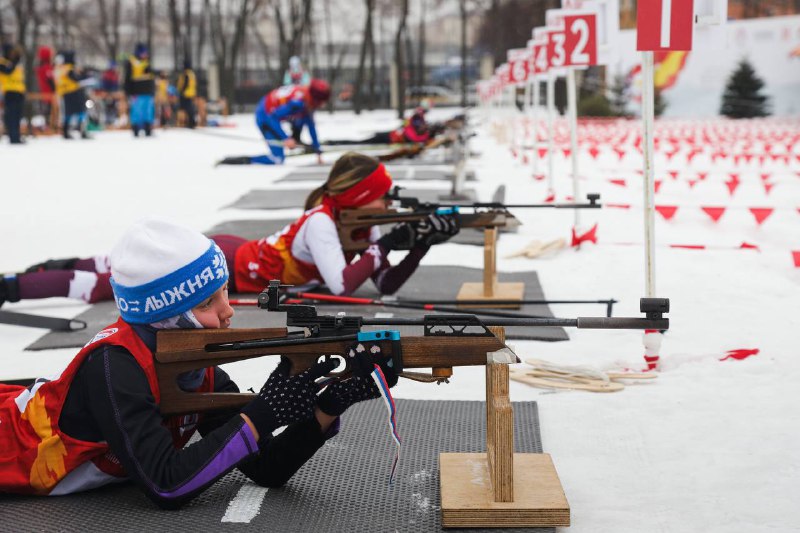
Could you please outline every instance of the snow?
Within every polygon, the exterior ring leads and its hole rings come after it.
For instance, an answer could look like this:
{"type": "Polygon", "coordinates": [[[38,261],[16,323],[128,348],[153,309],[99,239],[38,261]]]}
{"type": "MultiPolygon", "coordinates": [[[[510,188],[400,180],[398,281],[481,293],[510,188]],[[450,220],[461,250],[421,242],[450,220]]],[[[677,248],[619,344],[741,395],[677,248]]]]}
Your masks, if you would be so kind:
{"type": "MultiPolygon", "coordinates": [[[[546,391],[511,382],[512,401],[538,401],[544,450],[551,453],[572,509],[572,532],[704,531],[788,531],[799,527],[800,421],[797,408],[800,367],[797,345],[800,269],[794,267],[790,251],[800,249],[800,160],[735,163],[731,159],[711,161],[714,145],[688,164],[682,153],[668,161],[662,150],[656,158],[657,179],[663,180],[656,204],[680,206],[672,221],[656,216],[657,296],[671,298],[671,328],[663,340],[660,377],[613,394],[546,391]],[[741,361],[718,361],[729,349],[759,348],[760,354],[741,361]],[[717,224],[700,211],[701,206],[732,206],[717,224]],[[759,227],[747,207],[777,207],[776,211],[759,227]],[[724,183],[732,172],[739,174],[741,185],[732,198],[724,183]],[[667,244],[702,244],[716,246],[705,250],[670,249],[667,244]],[[767,194],[758,174],[768,171],[776,187],[767,194]],[[687,181],[701,170],[710,174],[690,189],[687,181]],[[760,251],[737,249],[743,241],[760,246],[760,251]],[[673,181],[666,171],[677,170],[680,178],[673,181]]],[[[257,154],[264,148],[248,115],[231,118],[232,127],[193,132],[181,130],[157,131],[155,138],[134,140],[128,132],[99,132],[91,142],[41,138],[20,147],[0,146],[3,192],[0,213],[0,272],[15,272],[43,259],[106,253],[127,226],[147,213],[168,216],[200,231],[235,218],[282,218],[298,211],[244,212],[224,207],[252,188],[267,188],[295,166],[312,162],[310,157],[292,158],[284,168],[212,166],[225,155],[257,154]]],[[[632,204],[631,208],[582,211],[583,227],[599,222],[599,242],[536,259],[502,259],[535,239],[569,238],[574,213],[567,210],[519,210],[516,214],[524,224],[518,234],[504,235],[498,243],[501,273],[535,268],[548,297],[563,299],[619,299],[614,316],[638,316],[638,298],[644,295],[641,157],[632,150],[621,162],[606,143],[595,161],[587,152],[585,134],[580,155],[581,191],[602,193],[602,202],[632,204]],[[610,183],[610,179],[626,179],[626,188],[610,183]]],[[[519,355],[564,364],[590,365],[599,369],[642,368],[642,332],[571,330],[569,343],[511,342],[519,355]]],[[[482,121],[470,148],[481,155],[469,162],[480,180],[474,184],[482,200],[490,198],[498,184],[506,184],[508,201],[541,202],[546,194],[546,182],[531,179],[531,169],[512,157],[508,145],[499,144],[491,132],[512,122],[497,114],[498,122],[482,121]]],[[[0,380],[58,373],[76,350],[23,351],[42,331],[0,325],[0,380]]],[[[402,381],[394,391],[398,398],[480,400],[483,395],[483,368],[458,368],[450,384],[441,386],[402,381]]],[[[319,114],[318,127],[322,138],[359,137],[397,124],[393,112],[319,114]]],[[[717,121],[663,123],[672,128],[742,128],[746,131],[800,131],[797,121],[732,122],[717,121]]],[[[447,243],[432,250],[424,264],[482,265],[481,249],[447,243]]],[[[7,304],[2,309],[71,317],[87,307],[64,298],[7,304]]],[[[260,387],[276,361],[252,360],[227,367],[242,388],[260,387]]],[[[556,189],[560,201],[572,192],[568,158],[556,155],[556,189]]],[[[599,316],[605,310],[599,305],[553,306],[557,316],[599,316]]],[[[434,109],[432,119],[450,116],[453,110],[434,109]]],[[[632,131],[639,126],[632,122],[620,128],[632,131]]],[[[439,503],[419,501],[420,509],[439,503]]],[[[420,183],[414,187],[446,185],[420,183]]]]}

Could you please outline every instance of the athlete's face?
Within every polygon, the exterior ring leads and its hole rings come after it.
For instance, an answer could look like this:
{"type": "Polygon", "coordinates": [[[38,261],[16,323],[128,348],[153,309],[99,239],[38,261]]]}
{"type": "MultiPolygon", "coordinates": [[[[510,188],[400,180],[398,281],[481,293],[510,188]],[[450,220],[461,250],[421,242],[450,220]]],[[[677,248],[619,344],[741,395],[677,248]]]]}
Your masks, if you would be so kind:
{"type": "Polygon", "coordinates": [[[228,295],[228,283],[212,294],[209,298],[191,310],[197,320],[202,324],[204,328],[230,328],[231,318],[235,313],[229,302],[228,295]]]}

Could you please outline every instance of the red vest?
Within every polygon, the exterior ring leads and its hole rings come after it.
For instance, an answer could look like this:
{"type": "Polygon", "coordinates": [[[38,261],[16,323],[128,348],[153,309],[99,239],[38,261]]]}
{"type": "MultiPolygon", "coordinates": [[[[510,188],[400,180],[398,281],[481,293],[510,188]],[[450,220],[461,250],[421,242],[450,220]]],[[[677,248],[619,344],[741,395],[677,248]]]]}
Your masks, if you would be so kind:
{"type": "MultiPolygon", "coordinates": [[[[160,394],[151,351],[127,323],[121,319],[98,333],[74,358],[60,376],[50,381],[38,379],[32,387],[6,386],[0,388],[0,492],[24,493],[46,495],[71,472],[84,463],[92,461],[99,470],[113,476],[124,477],[125,473],[105,443],[84,441],[72,438],[61,431],[58,422],[70,386],[83,361],[89,353],[104,345],[118,345],[129,351],[144,371],[156,402],[160,403],[160,394]]],[[[193,434],[194,428],[181,427],[188,419],[184,416],[165,418],[164,423],[171,431],[176,448],[182,448],[193,434]]],[[[199,392],[213,391],[213,368],[208,368],[199,392]]],[[[198,415],[189,415],[189,420],[196,421],[198,415]]]]}
{"type": "Polygon", "coordinates": [[[264,105],[265,111],[269,114],[279,107],[293,100],[299,100],[304,101],[307,105],[310,101],[310,97],[307,86],[290,85],[286,85],[270,91],[264,101],[264,105]]]}
{"type": "Polygon", "coordinates": [[[246,242],[236,250],[234,272],[236,289],[240,292],[259,292],[265,288],[270,280],[279,279],[283,284],[302,285],[314,279],[322,281],[321,274],[315,265],[295,258],[291,252],[293,242],[301,227],[311,215],[322,212],[335,221],[333,213],[328,206],[320,205],[306,212],[296,221],[275,234],[259,240],[246,242]]]}

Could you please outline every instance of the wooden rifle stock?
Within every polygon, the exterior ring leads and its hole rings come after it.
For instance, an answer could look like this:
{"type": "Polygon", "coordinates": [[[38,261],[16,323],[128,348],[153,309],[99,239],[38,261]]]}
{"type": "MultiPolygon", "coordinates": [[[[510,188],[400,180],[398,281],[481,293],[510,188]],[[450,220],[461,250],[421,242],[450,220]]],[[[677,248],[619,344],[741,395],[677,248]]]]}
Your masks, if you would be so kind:
{"type": "MultiPolygon", "coordinates": [[[[394,224],[422,220],[436,211],[429,210],[399,211],[395,209],[382,210],[378,209],[347,209],[341,211],[337,227],[344,251],[362,251],[368,248],[371,243],[353,236],[354,231],[363,230],[376,225],[394,224]]],[[[461,228],[512,228],[520,225],[519,220],[510,212],[501,208],[489,208],[473,213],[456,213],[461,228]]]]}
{"type": "MultiPolygon", "coordinates": [[[[315,338],[314,344],[296,344],[237,350],[219,350],[209,349],[215,344],[268,339],[280,339],[287,336],[287,328],[252,329],[164,330],[158,332],[155,365],[160,391],[160,407],[162,415],[171,415],[240,408],[254,398],[254,393],[203,393],[182,391],[177,384],[178,376],[187,371],[269,355],[282,355],[292,360],[292,373],[298,373],[310,367],[323,355],[344,355],[353,340],[315,338]]],[[[448,377],[453,366],[486,365],[487,354],[504,348],[502,328],[491,328],[495,336],[413,336],[401,337],[403,368],[434,368],[433,376],[448,377]]],[[[380,342],[384,355],[391,355],[391,342],[380,342]]],[[[350,371],[346,367],[342,373],[346,374],[350,371]]]]}

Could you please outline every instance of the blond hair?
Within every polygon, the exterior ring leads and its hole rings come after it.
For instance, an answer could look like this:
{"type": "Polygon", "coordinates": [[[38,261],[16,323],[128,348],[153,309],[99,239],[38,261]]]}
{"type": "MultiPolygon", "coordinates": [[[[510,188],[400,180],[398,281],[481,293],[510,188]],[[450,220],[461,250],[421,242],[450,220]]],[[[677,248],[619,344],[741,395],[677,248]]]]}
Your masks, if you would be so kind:
{"type": "Polygon", "coordinates": [[[342,193],[360,182],[376,170],[380,163],[377,159],[357,152],[350,151],[343,154],[334,164],[325,183],[312,191],[307,198],[305,205],[305,210],[309,210],[316,206],[321,204],[325,195],[334,196],[342,193]]]}

